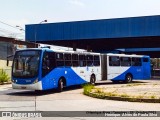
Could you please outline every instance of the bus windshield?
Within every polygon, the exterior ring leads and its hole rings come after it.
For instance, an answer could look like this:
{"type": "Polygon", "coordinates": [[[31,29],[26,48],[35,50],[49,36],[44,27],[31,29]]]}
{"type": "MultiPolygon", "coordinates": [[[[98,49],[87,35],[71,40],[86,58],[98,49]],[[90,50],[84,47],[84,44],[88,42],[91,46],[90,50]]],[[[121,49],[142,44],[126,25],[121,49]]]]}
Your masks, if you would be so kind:
{"type": "Polygon", "coordinates": [[[12,70],[13,74],[12,72],[13,77],[20,78],[32,78],[37,76],[38,74],[39,63],[40,59],[40,55],[41,51],[36,50],[32,51],[34,50],[29,50],[25,51],[20,51],[16,52],[13,64],[13,72],[12,70]]]}

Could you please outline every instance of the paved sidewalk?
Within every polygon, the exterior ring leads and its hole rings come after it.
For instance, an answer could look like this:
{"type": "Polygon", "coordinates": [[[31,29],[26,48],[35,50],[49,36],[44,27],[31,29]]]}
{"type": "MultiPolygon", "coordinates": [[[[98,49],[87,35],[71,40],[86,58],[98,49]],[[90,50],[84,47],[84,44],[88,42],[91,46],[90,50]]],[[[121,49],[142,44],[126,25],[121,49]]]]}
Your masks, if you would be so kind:
{"type": "Polygon", "coordinates": [[[0,91],[2,91],[7,90],[12,88],[12,84],[3,84],[5,85],[0,85],[0,91]]]}

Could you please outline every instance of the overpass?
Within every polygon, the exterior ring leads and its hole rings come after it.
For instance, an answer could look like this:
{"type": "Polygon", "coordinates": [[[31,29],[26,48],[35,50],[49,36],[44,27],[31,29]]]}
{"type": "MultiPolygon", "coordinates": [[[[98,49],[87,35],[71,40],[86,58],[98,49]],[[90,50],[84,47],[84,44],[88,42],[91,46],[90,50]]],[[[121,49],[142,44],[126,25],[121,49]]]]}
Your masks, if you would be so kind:
{"type": "Polygon", "coordinates": [[[156,15],[158,16],[152,16],[134,17],[126,18],[108,19],[94,20],[82,21],[66,22],[56,23],[38,24],[34,24],[26,25],[26,41],[33,42],[41,43],[58,45],[63,46],[67,46],[75,48],[79,48],[86,49],[98,52],[105,52],[116,51],[125,53],[144,54],[149,55],[153,57],[159,57],[160,51],[160,15],[156,15]]]}

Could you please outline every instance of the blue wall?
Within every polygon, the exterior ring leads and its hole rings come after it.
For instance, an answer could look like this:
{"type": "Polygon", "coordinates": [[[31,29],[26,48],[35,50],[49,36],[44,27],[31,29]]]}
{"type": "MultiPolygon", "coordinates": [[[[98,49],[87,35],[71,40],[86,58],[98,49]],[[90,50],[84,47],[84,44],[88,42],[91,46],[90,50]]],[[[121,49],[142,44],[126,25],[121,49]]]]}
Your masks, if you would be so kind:
{"type": "Polygon", "coordinates": [[[72,40],[91,39],[95,39],[110,38],[114,38],[133,37],[139,37],[156,36],[160,36],[160,16],[146,16],[144,17],[138,17],[124,18],[112,19],[96,20],[86,21],[70,22],[56,23],[40,24],[26,25],[26,40],[29,41],[39,41],[45,41],[64,40],[72,40]]]}

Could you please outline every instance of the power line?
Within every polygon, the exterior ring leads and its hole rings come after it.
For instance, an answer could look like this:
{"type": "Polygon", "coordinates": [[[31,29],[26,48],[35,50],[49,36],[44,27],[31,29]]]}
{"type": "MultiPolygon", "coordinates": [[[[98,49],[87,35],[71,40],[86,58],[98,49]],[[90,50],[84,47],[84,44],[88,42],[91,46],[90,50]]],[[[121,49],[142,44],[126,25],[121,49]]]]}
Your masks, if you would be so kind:
{"type": "Polygon", "coordinates": [[[21,38],[24,38],[24,33],[16,33],[2,28],[0,28],[0,36],[8,37],[15,38],[19,38],[17,39],[21,38]]]}
{"type": "Polygon", "coordinates": [[[6,33],[19,34],[24,34],[24,32],[19,33],[11,31],[1,28],[0,27],[0,32],[6,33]]]}
{"type": "Polygon", "coordinates": [[[0,36],[5,36],[15,38],[21,39],[19,38],[17,38],[19,37],[17,36],[22,37],[23,40],[24,36],[25,35],[21,35],[24,34],[24,30],[25,31],[22,27],[18,26],[13,26],[7,23],[0,21],[0,23],[1,23],[8,26],[16,29],[19,30],[23,31],[23,33],[18,33],[12,32],[8,30],[0,28],[0,36]],[[7,36],[7,34],[8,34],[8,35],[7,36]]]}
{"type": "Polygon", "coordinates": [[[0,21],[0,23],[4,24],[13,28],[18,29],[20,29],[15,26],[10,25],[4,22],[0,21]]]}
{"type": "Polygon", "coordinates": [[[9,33],[13,33],[14,32],[1,28],[0,29],[1,32],[9,33]]]}

